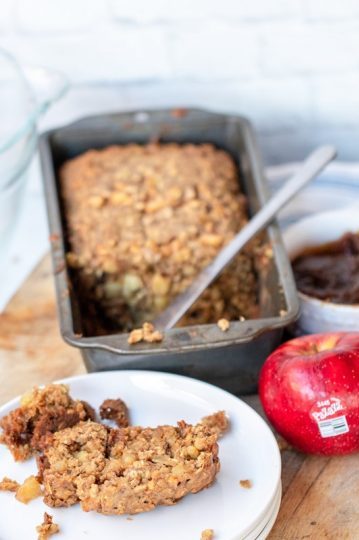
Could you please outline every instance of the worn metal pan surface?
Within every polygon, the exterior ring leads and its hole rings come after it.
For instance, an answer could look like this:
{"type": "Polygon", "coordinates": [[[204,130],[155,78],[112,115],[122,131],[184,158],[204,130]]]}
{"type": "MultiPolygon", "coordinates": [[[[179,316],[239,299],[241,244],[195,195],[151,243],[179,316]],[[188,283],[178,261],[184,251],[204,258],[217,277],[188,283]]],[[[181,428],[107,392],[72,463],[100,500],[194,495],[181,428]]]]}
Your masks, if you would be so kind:
{"type": "Polygon", "coordinates": [[[253,320],[232,322],[229,331],[223,334],[215,324],[175,328],[167,332],[164,341],[158,344],[141,343],[131,347],[127,342],[128,333],[101,336],[83,336],[80,307],[66,263],[66,226],[62,210],[59,181],[57,171],[63,162],[91,148],[99,148],[114,144],[123,144],[131,142],[145,143],[151,140],[160,140],[164,142],[210,142],[228,151],[234,158],[240,170],[242,190],[247,194],[250,214],[255,213],[269,197],[251,125],[245,118],[235,115],[218,114],[196,109],[189,109],[180,113],[170,110],[143,111],[109,114],[85,118],[70,125],[52,130],[42,135],[39,143],[51,237],[52,252],[60,327],[63,338],[70,344],[81,349],[88,371],[123,369],[148,369],[174,372],[194,377],[214,383],[235,393],[251,392],[255,390],[260,368],[265,358],[280,342],[283,329],[298,316],[299,306],[291,268],[283,246],[278,226],[274,223],[266,230],[266,239],[271,245],[274,256],[259,277],[260,318],[253,320]]]}

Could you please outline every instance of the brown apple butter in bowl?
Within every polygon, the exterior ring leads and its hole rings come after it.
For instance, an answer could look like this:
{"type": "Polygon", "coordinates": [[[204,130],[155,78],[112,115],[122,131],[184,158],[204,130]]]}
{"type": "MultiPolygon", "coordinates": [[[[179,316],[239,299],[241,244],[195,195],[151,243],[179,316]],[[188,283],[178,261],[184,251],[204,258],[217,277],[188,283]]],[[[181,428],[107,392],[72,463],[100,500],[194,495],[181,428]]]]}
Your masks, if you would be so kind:
{"type": "Polygon", "coordinates": [[[292,262],[296,282],[298,290],[308,296],[337,304],[345,304],[350,305],[359,304],[359,233],[348,232],[335,241],[306,249],[297,256],[292,262]]]}

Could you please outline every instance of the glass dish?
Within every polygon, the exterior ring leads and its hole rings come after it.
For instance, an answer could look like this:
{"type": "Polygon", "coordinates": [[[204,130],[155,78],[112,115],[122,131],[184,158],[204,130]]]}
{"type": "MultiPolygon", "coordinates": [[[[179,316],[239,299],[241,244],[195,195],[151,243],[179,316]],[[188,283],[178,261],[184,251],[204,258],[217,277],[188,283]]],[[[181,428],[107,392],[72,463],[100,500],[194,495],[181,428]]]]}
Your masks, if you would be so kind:
{"type": "Polygon", "coordinates": [[[4,264],[7,252],[21,207],[28,169],[36,147],[37,139],[37,133],[36,124],[39,117],[46,112],[50,105],[64,94],[69,84],[60,73],[41,68],[32,67],[22,68],[10,54],[0,48],[0,204],[0,265],[4,264]]]}

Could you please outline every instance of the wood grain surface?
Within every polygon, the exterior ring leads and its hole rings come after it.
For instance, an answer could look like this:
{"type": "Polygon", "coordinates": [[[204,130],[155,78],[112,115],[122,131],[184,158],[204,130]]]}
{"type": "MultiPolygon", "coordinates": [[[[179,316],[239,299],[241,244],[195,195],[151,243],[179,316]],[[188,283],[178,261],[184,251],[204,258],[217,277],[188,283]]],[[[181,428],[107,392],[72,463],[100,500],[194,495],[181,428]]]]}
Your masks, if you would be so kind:
{"type": "MultiPolygon", "coordinates": [[[[40,264],[12,300],[4,313],[0,315],[0,405],[35,385],[48,383],[54,380],[86,372],[79,352],[63,342],[58,329],[50,259],[48,255],[40,264]]],[[[282,451],[282,469],[283,498],[277,521],[269,537],[270,540],[319,540],[323,539],[338,540],[359,540],[359,454],[343,457],[328,458],[308,456],[287,449],[282,451]]],[[[263,414],[258,397],[253,395],[244,398],[258,413],[263,414]]]]}

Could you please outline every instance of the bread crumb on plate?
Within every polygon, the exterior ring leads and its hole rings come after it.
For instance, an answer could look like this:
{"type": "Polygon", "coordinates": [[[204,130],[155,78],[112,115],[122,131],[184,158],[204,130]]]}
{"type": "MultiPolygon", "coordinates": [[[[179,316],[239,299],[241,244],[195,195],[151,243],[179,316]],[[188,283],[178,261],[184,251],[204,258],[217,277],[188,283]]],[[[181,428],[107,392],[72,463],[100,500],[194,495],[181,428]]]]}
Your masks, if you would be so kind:
{"type": "Polygon", "coordinates": [[[25,479],[25,481],[18,488],[16,492],[16,499],[20,502],[26,504],[32,500],[36,498],[41,496],[42,494],[41,486],[36,477],[32,475],[25,479]]]}
{"type": "Polygon", "coordinates": [[[117,399],[108,399],[104,400],[100,407],[100,415],[101,419],[105,419],[114,421],[118,427],[129,427],[129,415],[128,408],[125,402],[119,398],[117,399]]]}
{"type": "Polygon", "coordinates": [[[3,491],[16,492],[20,485],[18,482],[7,477],[4,477],[2,481],[0,481],[0,491],[3,491]]]}
{"type": "Polygon", "coordinates": [[[53,522],[53,517],[45,511],[44,515],[44,519],[42,524],[36,527],[36,531],[38,532],[38,540],[48,540],[49,537],[59,532],[60,530],[59,525],[53,522]]]}
{"type": "Polygon", "coordinates": [[[213,540],[214,538],[214,533],[213,529],[206,529],[202,531],[201,536],[201,540],[213,540]]]}
{"type": "Polygon", "coordinates": [[[243,488],[248,489],[252,488],[252,481],[248,479],[243,479],[245,480],[240,480],[240,486],[243,488]]]}

